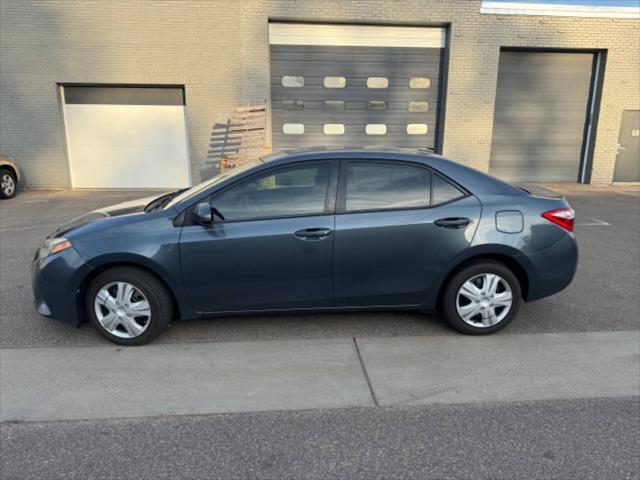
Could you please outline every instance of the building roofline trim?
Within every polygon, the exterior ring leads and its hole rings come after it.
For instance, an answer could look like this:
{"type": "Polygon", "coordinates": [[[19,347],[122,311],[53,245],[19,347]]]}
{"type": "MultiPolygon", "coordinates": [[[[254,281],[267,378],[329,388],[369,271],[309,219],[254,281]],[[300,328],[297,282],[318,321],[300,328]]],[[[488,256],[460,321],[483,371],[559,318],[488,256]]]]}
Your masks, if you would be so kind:
{"type": "Polygon", "coordinates": [[[640,19],[640,7],[615,6],[562,3],[556,4],[547,3],[509,2],[484,0],[481,5],[480,13],[487,14],[533,15],[564,16],[593,17],[622,18],[635,19],[640,19]]]}

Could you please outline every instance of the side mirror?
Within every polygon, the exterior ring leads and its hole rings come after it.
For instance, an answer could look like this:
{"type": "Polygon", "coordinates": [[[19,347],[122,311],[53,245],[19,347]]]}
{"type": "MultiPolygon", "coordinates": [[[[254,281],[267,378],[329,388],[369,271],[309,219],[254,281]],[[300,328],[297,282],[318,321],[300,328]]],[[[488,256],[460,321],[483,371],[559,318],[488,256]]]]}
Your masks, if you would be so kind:
{"type": "Polygon", "coordinates": [[[207,225],[212,223],[213,217],[212,209],[209,203],[204,202],[196,205],[194,212],[194,218],[197,223],[201,225],[207,225]]]}

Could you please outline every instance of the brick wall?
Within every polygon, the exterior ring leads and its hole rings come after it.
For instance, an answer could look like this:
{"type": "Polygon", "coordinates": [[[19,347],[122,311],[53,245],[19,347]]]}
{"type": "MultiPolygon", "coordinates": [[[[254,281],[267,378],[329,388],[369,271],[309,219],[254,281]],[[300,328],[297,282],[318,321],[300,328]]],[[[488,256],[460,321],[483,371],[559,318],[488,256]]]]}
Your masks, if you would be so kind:
{"type": "Polygon", "coordinates": [[[27,186],[37,188],[67,188],[70,184],[63,123],[57,83],[77,83],[185,84],[193,182],[198,182],[214,173],[206,162],[207,144],[212,122],[226,120],[235,106],[248,100],[259,102],[269,97],[268,19],[283,19],[429,25],[451,23],[450,57],[443,154],[464,163],[487,171],[490,153],[499,50],[501,46],[600,49],[609,50],[593,164],[593,183],[610,183],[615,163],[615,148],[623,109],[640,109],[640,20],[620,19],[495,15],[480,14],[480,1],[456,0],[350,0],[280,0],[90,1],[82,0],[52,1],[0,0],[0,151],[14,157],[23,167],[27,186]]]}

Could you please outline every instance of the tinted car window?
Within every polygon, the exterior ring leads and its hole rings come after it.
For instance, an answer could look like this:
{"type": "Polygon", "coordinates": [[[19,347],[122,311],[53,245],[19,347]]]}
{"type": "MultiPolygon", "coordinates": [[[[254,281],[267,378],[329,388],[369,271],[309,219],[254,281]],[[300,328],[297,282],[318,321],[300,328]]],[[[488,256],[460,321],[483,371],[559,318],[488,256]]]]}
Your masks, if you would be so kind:
{"type": "Polygon", "coordinates": [[[231,178],[255,167],[260,162],[250,162],[228,170],[193,187],[186,189],[171,199],[171,201],[162,208],[168,209],[184,201],[187,201],[213,186],[231,178]]]}
{"type": "Polygon", "coordinates": [[[453,185],[439,176],[434,174],[432,180],[432,205],[436,205],[448,202],[464,196],[463,192],[453,185]]]}
{"type": "Polygon", "coordinates": [[[347,169],[346,198],[346,211],[353,211],[428,207],[430,202],[430,172],[422,167],[390,163],[384,163],[350,162],[347,169]]]}
{"type": "Polygon", "coordinates": [[[323,214],[330,177],[331,166],[329,163],[324,163],[305,166],[285,168],[253,178],[237,186],[232,187],[213,199],[212,205],[220,211],[227,221],[280,217],[298,215],[323,214]]]}

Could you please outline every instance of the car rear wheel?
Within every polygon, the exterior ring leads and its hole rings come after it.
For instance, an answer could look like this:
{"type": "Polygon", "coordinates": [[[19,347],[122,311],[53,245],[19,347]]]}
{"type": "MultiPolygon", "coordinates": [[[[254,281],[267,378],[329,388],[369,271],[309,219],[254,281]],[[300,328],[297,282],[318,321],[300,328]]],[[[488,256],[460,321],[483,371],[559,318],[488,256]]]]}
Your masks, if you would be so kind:
{"type": "Polygon", "coordinates": [[[480,261],[467,266],[455,275],[448,284],[445,290],[442,304],[444,317],[453,328],[463,333],[480,335],[493,333],[507,326],[517,314],[522,302],[521,288],[517,278],[510,269],[500,263],[492,261],[480,261]]]}
{"type": "Polygon", "coordinates": [[[16,178],[14,174],[10,170],[2,168],[4,169],[0,169],[0,198],[7,199],[14,197],[16,193],[16,178]]]}
{"type": "Polygon", "coordinates": [[[122,345],[142,345],[150,342],[166,329],[172,317],[173,307],[170,294],[164,284],[153,275],[143,270],[131,267],[116,267],[101,273],[91,282],[87,291],[86,310],[92,322],[101,334],[114,343],[122,345]]]}

